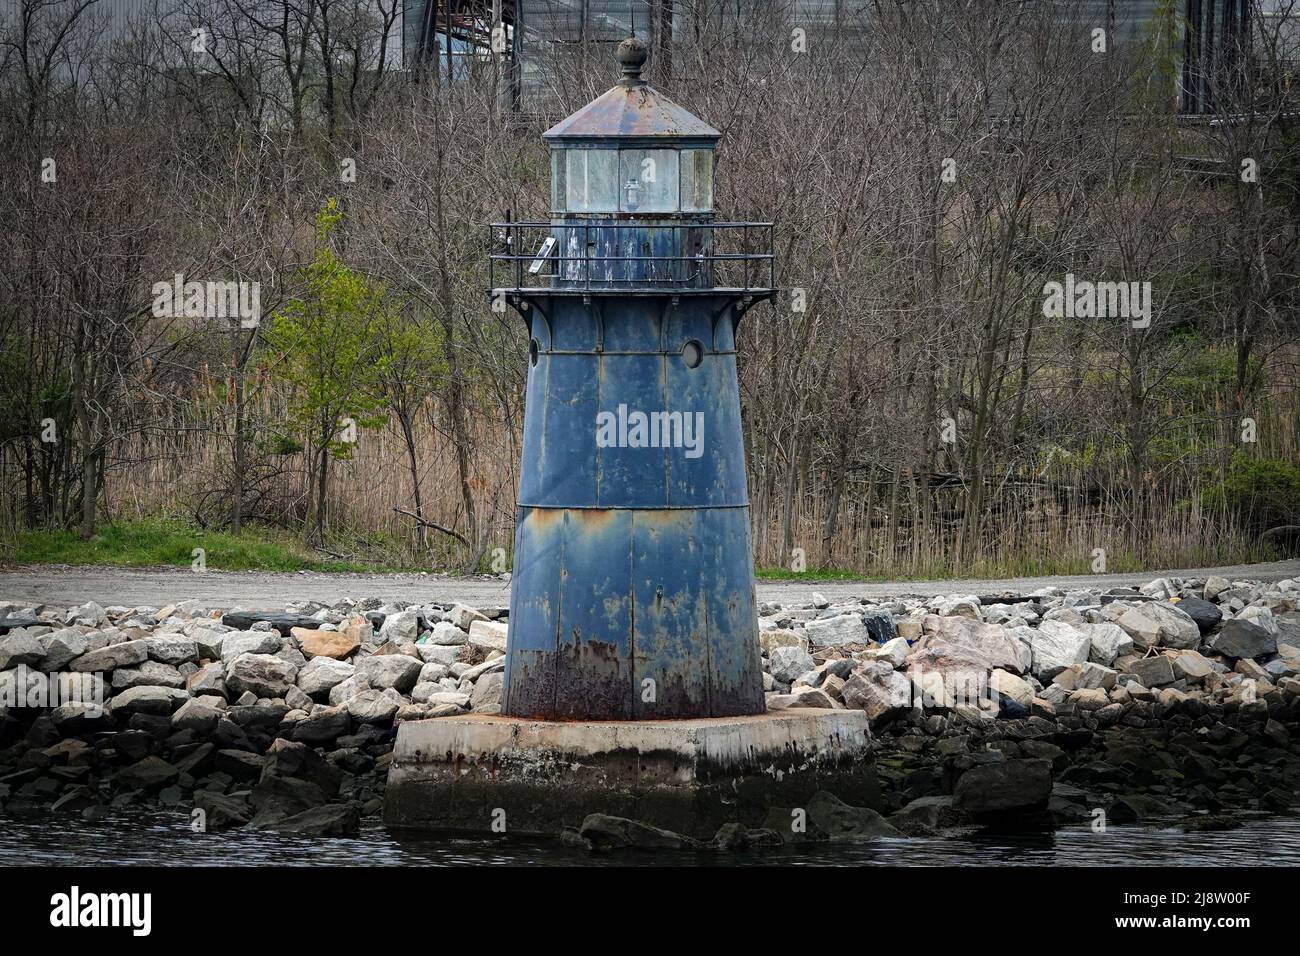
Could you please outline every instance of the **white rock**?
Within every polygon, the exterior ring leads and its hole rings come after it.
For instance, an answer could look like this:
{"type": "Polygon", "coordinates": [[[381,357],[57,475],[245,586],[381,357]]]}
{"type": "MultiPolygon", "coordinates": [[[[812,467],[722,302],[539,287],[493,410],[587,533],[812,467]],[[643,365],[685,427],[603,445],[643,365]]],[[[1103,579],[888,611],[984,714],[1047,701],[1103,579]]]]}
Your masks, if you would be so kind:
{"type": "Polygon", "coordinates": [[[477,646],[495,650],[505,651],[507,646],[508,626],[502,622],[483,620],[476,620],[471,623],[468,634],[468,643],[473,646],[477,646]]]}
{"type": "Polygon", "coordinates": [[[380,629],[379,636],[381,643],[391,641],[399,643],[414,642],[419,635],[419,616],[417,610],[409,609],[395,614],[387,615],[380,629]]]}
{"type": "Polygon", "coordinates": [[[468,634],[449,621],[441,621],[434,625],[433,631],[425,643],[446,646],[465,645],[468,641],[468,634]]]}
{"type": "Polygon", "coordinates": [[[813,658],[806,651],[796,646],[776,647],[769,656],[770,670],[774,679],[783,683],[790,683],[801,674],[812,669],[815,665],[813,658]]]}
{"type": "Polygon", "coordinates": [[[810,646],[815,649],[853,643],[866,643],[869,639],[868,631],[860,615],[856,614],[844,614],[835,617],[809,621],[805,628],[810,646]]]}
{"type": "Polygon", "coordinates": [[[315,657],[298,672],[297,686],[302,692],[314,696],[327,693],[355,674],[355,666],[348,662],[324,657],[315,657]]]}
{"type": "Polygon", "coordinates": [[[1157,601],[1132,606],[1122,613],[1116,623],[1130,635],[1137,646],[1144,649],[1154,646],[1195,649],[1200,643],[1200,632],[1196,623],[1187,613],[1172,605],[1157,601]]]}
{"type": "Polygon", "coordinates": [[[1044,621],[1034,633],[1031,648],[1033,654],[1032,671],[1040,681],[1047,681],[1069,666],[1087,661],[1091,647],[1090,635],[1071,625],[1055,621],[1044,621]]]}
{"type": "Polygon", "coordinates": [[[1107,622],[1103,623],[1084,625],[1081,629],[1090,636],[1090,644],[1089,660],[1107,666],[1111,665],[1117,657],[1130,653],[1135,646],[1129,634],[1116,624],[1107,622]]]}

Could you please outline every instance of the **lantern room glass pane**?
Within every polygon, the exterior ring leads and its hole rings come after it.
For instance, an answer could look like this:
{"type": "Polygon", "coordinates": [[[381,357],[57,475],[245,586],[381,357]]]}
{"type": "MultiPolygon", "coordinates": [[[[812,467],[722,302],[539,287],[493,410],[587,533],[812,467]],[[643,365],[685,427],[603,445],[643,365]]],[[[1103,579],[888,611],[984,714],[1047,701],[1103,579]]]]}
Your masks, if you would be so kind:
{"type": "Polygon", "coordinates": [[[650,150],[620,150],[620,178],[619,211],[641,213],[676,212],[679,208],[679,152],[671,149],[654,149],[650,150]]]}
{"type": "Polygon", "coordinates": [[[566,161],[567,151],[561,150],[551,150],[551,207],[553,212],[562,213],[566,211],[566,161]]]}
{"type": "Polygon", "coordinates": [[[683,212],[704,212],[711,211],[713,206],[713,185],[712,181],[713,165],[713,151],[709,149],[694,149],[681,151],[681,208],[683,212]]]}
{"type": "Polygon", "coordinates": [[[592,149],[571,149],[565,151],[565,212],[613,212],[618,210],[618,153],[614,150],[592,149]]]}

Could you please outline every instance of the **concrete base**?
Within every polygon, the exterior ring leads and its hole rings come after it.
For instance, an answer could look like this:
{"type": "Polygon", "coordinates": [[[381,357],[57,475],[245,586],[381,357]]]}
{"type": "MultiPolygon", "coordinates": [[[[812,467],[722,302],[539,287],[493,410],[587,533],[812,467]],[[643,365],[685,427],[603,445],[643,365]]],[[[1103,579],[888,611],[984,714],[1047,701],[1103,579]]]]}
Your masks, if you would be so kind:
{"type": "Polygon", "coordinates": [[[492,715],[470,715],[403,723],[399,729],[387,784],[384,814],[386,825],[465,833],[558,834],[564,826],[578,827],[588,814],[597,812],[626,817],[701,839],[710,839],[722,824],[735,821],[749,827],[789,828],[791,808],[803,806],[819,790],[828,790],[850,805],[878,808],[880,799],[865,713],[845,710],[795,709],[756,716],[656,721],[547,722],[492,715]]]}

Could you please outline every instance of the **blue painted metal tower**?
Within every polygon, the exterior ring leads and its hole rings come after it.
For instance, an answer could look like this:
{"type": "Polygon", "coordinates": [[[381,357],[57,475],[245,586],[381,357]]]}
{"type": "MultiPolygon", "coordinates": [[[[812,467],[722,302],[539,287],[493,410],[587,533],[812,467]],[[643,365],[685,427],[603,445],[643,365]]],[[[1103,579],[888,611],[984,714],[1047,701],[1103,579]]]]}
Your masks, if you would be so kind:
{"type": "Polygon", "coordinates": [[[503,713],[526,718],[631,720],[759,714],[765,710],[735,352],[736,327],[751,305],[774,296],[770,223],[720,223],[713,220],[713,158],[719,132],[664,97],[640,77],[648,54],[642,41],[629,37],[617,49],[623,75],[619,84],[545,133],[552,159],[552,222],[493,224],[492,295],[521,312],[530,333],[530,346],[503,713]]]}

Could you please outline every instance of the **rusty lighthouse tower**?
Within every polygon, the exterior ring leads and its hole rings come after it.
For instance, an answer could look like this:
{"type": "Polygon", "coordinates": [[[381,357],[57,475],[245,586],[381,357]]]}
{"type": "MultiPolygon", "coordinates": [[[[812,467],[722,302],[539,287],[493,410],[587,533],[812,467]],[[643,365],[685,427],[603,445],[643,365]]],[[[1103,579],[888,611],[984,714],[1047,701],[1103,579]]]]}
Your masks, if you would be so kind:
{"type": "Polygon", "coordinates": [[[718,223],[713,216],[713,170],[718,131],[661,95],[641,77],[648,53],[642,41],[630,37],[617,48],[622,77],[617,85],[543,134],[551,149],[551,222],[494,224],[505,250],[492,255],[493,295],[519,310],[531,335],[503,711],[518,718],[622,720],[761,714],[764,706],[735,351],[736,330],[747,308],[772,296],[771,223],[718,223]]]}

